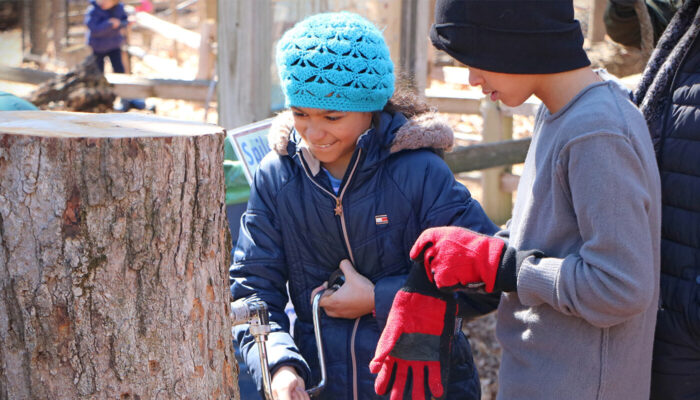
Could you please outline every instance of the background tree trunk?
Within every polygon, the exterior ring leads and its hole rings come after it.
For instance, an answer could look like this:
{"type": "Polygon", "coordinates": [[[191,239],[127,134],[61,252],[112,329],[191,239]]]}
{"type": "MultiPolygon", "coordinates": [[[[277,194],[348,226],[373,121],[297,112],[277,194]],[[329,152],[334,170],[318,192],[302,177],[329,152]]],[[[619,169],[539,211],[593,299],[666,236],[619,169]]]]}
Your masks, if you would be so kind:
{"type": "Polygon", "coordinates": [[[41,57],[46,51],[49,40],[48,34],[49,32],[51,7],[51,0],[30,0],[31,14],[31,19],[30,38],[31,42],[30,53],[41,57]]]}
{"type": "Polygon", "coordinates": [[[238,399],[236,380],[238,370],[231,347],[227,275],[231,247],[225,212],[223,173],[223,130],[217,126],[174,121],[137,114],[79,114],[40,112],[0,113],[0,399],[238,399]]]}

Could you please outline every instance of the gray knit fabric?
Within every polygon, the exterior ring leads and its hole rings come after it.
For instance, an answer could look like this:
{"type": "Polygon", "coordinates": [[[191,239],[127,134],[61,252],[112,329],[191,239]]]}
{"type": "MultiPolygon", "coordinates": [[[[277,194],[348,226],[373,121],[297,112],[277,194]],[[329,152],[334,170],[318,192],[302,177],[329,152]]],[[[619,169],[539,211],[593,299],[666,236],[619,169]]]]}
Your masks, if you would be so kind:
{"type": "Polygon", "coordinates": [[[509,230],[500,233],[518,250],[539,249],[547,256],[538,260],[532,257],[525,260],[518,273],[518,291],[502,295],[498,313],[497,336],[503,348],[498,398],[503,400],[592,399],[648,399],[654,329],[658,304],[660,225],[660,184],[652,144],[643,117],[630,101],[629,96],[618,84],[609,81],[591,84],[556,114],[550,114],[543,105],[535,121],[535,131],[519,186],[509,230]]]}

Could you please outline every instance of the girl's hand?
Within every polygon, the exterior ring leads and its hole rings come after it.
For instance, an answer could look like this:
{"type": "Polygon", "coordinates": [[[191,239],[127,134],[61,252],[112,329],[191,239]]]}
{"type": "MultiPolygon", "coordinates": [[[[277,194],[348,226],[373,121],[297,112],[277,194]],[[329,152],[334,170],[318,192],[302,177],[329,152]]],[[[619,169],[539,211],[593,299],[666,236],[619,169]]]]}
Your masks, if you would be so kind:
{"type": "Polygon", "coordinates": [[[299,376],[294,368],[290,366],[281,366],[275,373],[272,378],[271,385],[271,389],[274,400],[311,400],[305,390],[305,385],[303,379],[299,376]]]}
{"type": "MultiPolygon", "coordinates": [[[[356,271],[350,261],[346,259],[340,262],[340,268],[343,272],[345,276],[345,283],[337,290],[327,289],[321,297],[319,304],[325,311],[329,317],[353,319],[370,313],[375,309],[374,298],[374,284],[368,279],[356,271]]],[[[320,290],[326,289],[327,282],[312,291],[311,301],[315,294],[320,290]]]]}

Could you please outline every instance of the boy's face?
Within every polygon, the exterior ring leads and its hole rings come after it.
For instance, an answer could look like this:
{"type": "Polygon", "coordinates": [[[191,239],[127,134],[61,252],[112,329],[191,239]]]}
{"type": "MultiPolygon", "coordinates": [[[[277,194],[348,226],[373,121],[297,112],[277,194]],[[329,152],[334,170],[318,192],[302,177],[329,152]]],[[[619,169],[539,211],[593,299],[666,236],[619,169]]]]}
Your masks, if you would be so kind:
{"type": "Polygon", "coordinates": [[[353,112],[335,111],[311,108],[292,107],[295,128],[307,144],[311,152],[321,163],[324,167],[330,170],[339,168],[343,170],[349,163],[356,146],[357,138],[371,126],[372,112],[353,112]]]}
{"type": "Polygon", "coordinates": [[[103,9],[109,9],[115,6],[119,1],[120,0],[97,0],[97,4],[103,9]]]}
{"type": "Polygon", "coordinates": [[[489,96],[492,101],[499,100],[507,106],[514,107],[522,104],[534,93],[535,81],[534,75],[520,74],[509,74],[482,70],[474,67],[468,67],[469,71],[469,84],[472,86],[481,86],[483,94],[489,96]]]}

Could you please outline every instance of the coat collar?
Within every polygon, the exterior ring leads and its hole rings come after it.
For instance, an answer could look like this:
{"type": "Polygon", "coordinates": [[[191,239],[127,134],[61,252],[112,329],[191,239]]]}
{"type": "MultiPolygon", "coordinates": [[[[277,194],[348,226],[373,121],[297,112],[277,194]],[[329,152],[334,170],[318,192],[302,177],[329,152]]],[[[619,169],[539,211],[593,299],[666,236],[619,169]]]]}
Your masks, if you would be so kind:
{"type": "MultiPolygon", "coordinates": [[[[421,114],[409,119],[398,113],[394,114],[381,112],[378,125],[371,128],[358,138],[357,147],[364,149],[366,156],[365,167],[372,165],[397,152],[425,148],[436,150],[439,152],[450,151],[454,144],[454,134],[445,119],[432,112],[421,114]]],[[[312,154],[300,136],[293,128],[293,117],[290,110],[279,114],[273,121],[268,134],[269,147],[278,154],[292,156],[299,153],[309,167],[314,176],[320,171],[320,163],[312,154]]]]}

